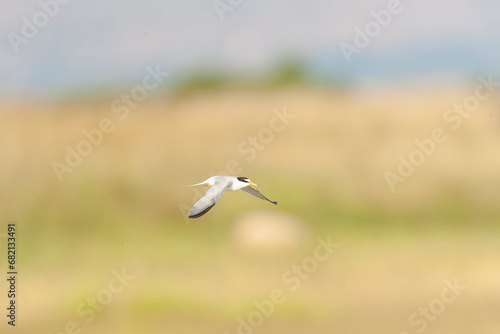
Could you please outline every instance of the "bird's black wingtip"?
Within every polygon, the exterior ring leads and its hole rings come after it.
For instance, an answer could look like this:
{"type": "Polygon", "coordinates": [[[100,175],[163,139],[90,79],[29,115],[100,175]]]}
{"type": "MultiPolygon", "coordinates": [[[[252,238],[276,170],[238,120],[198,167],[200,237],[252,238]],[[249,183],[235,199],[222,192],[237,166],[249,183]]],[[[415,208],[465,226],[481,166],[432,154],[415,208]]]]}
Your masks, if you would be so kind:
{"type": "Polygon", "coordinates": [[[200,212],[195,214],[191,214],[191,212],[188,217],[189,218],[198,218],[202,216],[208,212],[215,204],[212,205],[208,207],[204,210],[200,212]]]}
{"type": "Polygon", "coordinates": [[[272,203],[276,205],[279,204],[275,201],[269,201],[272,203]]]}
{"type": "Polygon", "coordinates": [[[205,213],[191,214],[191,212],[188,216],[188,218],[193,219],[193,218],[197,218],[203,215],[205,213]]]}

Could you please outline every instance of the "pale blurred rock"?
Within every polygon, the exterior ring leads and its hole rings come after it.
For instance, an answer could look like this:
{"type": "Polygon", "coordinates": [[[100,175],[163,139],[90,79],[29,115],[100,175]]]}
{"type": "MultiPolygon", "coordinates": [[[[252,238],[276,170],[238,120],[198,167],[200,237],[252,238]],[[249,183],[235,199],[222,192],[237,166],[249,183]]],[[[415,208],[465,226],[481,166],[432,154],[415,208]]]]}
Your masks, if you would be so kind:
{"type": "Polygon", "coordinates": [[[262,250],[283,251],[296,249],[302,246],[309,236],[309,233],[303,221],[293,216],[285,214],[263,211],[255,211],[243,215],[236,219],[232,228],[232,241],[236,249],[243,251],[258,251],[262,250]]]}

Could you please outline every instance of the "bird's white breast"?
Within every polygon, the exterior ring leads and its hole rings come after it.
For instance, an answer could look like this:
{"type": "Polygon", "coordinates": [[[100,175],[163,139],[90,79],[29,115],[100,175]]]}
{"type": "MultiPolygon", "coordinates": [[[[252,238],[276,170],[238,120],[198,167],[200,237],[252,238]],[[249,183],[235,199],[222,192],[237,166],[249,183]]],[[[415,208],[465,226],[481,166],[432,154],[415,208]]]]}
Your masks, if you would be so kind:
{"type": "Polygon", "coordinates": [[[236,191],[240,190],[248,185],[247,183],[242,182],[238,180],[236,180],[231,183],[232,184],[228,187],[227,191],[236,191]]]}

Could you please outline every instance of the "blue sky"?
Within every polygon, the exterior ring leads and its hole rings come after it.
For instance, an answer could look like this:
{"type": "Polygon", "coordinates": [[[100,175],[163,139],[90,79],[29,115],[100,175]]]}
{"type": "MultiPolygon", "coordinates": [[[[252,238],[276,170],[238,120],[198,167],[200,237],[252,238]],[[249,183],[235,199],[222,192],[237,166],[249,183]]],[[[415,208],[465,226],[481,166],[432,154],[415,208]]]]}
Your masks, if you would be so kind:
{"type": "MultiPolygon", "coordinates": [[[[284,57],[297,56],[306,60],[314,71],[334,77],[340,74],[352,77],[359,82],[396,81],[415,77],[434,78],[441,74],[449,78],[457,76],[467,77],[479,73],[500,73],[500,2],[493,0],[400,0],[402,12],[392,15],[391,21],[367,46],[348,63],[338,47],[342,42],[353,43],[356,27],[364,28],[373,18],[370,12],[385,9],[391,1],[345,0],[314,0],[310,1],[288,0],[241,0],[221,21],[211,0],[162,1],[158,0],[72,0],[60,5],[56,14],[25,44],[20,44],[16,54],[8,37],[14,34],[22,37],[23,17],[31,21],[36,14],[42,10],[40,3],[51,3],[57,0],[26,1],[12,2],[0,14],[0,99],[12,96],[55,94],[68,89],[91,85],[112,85],[117,82],[142,77],[145,66],[159,64],[175,78],[203,67],[243,73],[263,73],[284,57]]],[[[225,3],[238,3],[238,1],[220,0],[225,3]]]]}

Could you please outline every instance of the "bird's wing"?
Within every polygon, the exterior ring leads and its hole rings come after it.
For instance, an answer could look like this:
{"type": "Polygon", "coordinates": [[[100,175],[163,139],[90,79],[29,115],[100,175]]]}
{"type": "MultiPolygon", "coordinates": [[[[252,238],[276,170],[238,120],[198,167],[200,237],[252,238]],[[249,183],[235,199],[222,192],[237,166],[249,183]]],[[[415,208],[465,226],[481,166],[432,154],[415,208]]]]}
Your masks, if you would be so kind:
{"type": "Polygon", "coordinates": [[[216,181],[209,189],[206,193],[204,197],[197,202],[195,204],[189,214],[189,218],[196,218],[200,217],[209,211],[221,198],[228,187],[230,186],[231,182],[227,181],[216,181]]]}
{"type": "Polygon", "coordinates": [[[260,191],[255,188],[251,186],[247,186],[241,189],[242,190],[246,192],[254,196],[268,201],[272,203],[277,205],[277,202],[269,200],[268,198],[263,195],[260,191]]]}

